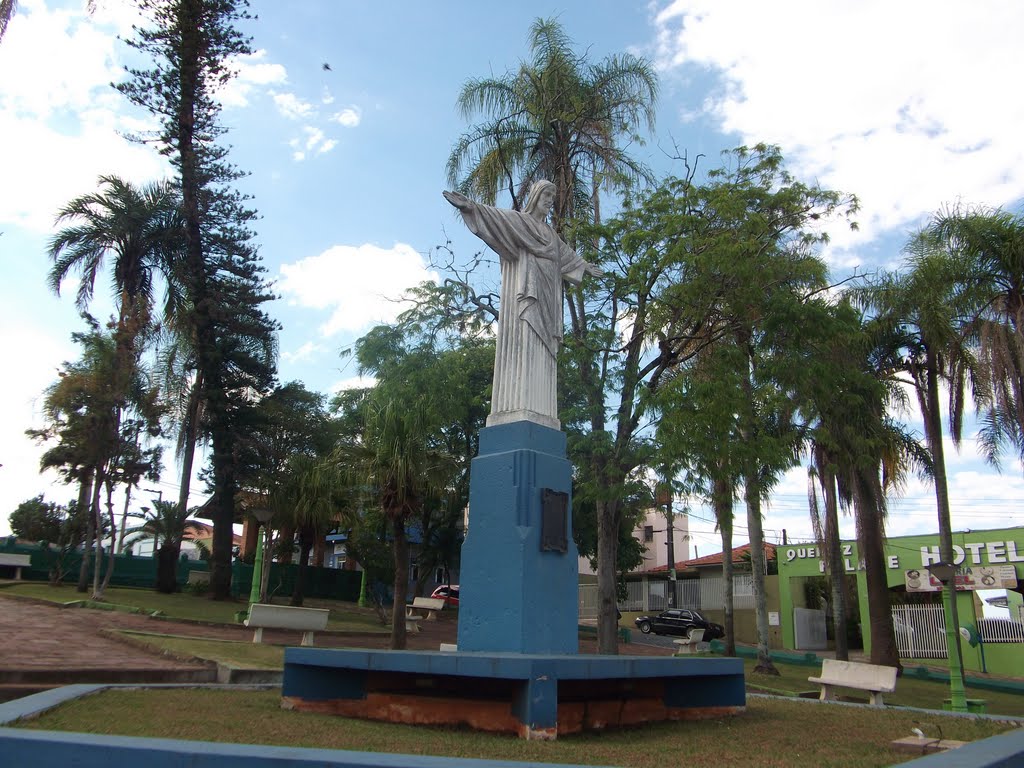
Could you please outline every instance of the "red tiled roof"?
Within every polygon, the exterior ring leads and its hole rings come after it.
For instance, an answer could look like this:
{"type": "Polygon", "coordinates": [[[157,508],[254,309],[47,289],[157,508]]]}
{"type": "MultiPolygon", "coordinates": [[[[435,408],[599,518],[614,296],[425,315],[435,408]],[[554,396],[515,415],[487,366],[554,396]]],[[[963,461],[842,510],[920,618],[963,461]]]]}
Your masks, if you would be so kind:
{"type": "MultiPolygon", "coordinates": [[[[707,556],[675,563],[676,571],[694,568],[713,566],[721,566],[723,562],[723,553],[719,552],[707,556]]],[[[732,563],[742,563],[749,557],[750,545],[746,544],[732,549],[732,563]]],[[[776,556],[776,546],[765,541],[764,548],[766,559],[774,560],[776,556]]],[[[667,564],[650,569],[648,572],[664,572],[668,570],[667,564]]]]}

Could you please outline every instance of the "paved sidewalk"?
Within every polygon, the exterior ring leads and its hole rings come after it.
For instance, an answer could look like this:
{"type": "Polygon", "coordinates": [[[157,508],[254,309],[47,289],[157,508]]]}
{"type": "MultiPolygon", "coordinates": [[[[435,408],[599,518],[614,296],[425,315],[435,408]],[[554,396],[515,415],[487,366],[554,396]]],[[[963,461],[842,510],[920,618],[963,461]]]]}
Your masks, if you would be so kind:
{"type": "MultiPolygon", "coordinates": [[[[192,637],[252,641],[253,632],[241,625],[209,625],[155,618],[129,613],[81,608],[62,608],[48,604],[4,597],[0,592],[0,682],[20,678],[19,672],[46,671],[51,678],[60,670],[66,671],[65,683],[79,682],[84,675],[94,682],[104,669],[111,671],[111,679],[127,670],[179,670],[186,672],[203,669],[205,665],[168,658],[119,641],[103,630],[126,629],[192,637]]],[[[458,622],[453,614],[434,621],[420,621],[421,632],[408,634],[409,650],[437,650],[441,643],[456,643],[458,622]]],[[[359,634],[324,632],[316,634],[316,646],[386,649],[389,643],[389,634],[359,634]]],[[[302,633],[283,630],[264,630],[264,642],[298,646],[302,633]]],[[[667,649],[638,644],[620,645],[620,653],[628,655],[666,655],[667,649]]],[[[596,640],[584,637],[580,645],[580,653],[596,653],[596,640]]]]}

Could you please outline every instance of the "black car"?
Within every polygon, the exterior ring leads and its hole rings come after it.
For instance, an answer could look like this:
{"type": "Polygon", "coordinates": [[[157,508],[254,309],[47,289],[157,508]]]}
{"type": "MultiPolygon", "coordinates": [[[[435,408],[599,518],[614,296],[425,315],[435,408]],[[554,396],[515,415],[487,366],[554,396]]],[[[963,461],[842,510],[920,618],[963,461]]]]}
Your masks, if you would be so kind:
{"type": "Polygon", "coordinates": [[[686,636],[691,629],[698,628],[704,629],[703,639],[707,641],[724,637],[724,628],[719,624],[709,621],[696,610],[682,609],[673,609],[662,612],[656,616],[642,616],[635,619],[636,626],[645,634],[653,633],[686,636]]]}

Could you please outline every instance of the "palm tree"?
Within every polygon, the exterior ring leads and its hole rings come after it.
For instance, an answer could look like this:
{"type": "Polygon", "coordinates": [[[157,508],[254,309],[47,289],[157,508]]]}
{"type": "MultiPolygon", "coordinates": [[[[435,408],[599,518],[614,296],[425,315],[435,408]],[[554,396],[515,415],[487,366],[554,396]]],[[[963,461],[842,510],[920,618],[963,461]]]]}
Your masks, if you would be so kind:
{"type": "MultiPolygon", "coordinates": [[[[877,283],[860,292],[861,302],[880,313],[879,321],[890,325],[900,334],[901,366],[905,384],[912,385],[923,420],[926,450],[935,490],[941,560],[947,564],[954,561],[949,499],[944,450],[940,387],[944,382],[949,392],[948,416],[950,437],[957,448],[962,438],[965,391],[969,382],[979,380],[979,367],[965,336],[972,307],[963,288],[968,273],[966,261],[956,254],[938,249],[934,240],[925,232],[913,238],[905,248],[911,270],[905,274],[883,275],[877,283]]],[[[951,653],[961,656],[956,599],[943,590],[943,599],[951,604],[947,609],[953,629],[947,632],[951,653]]]]}
{"type": "Polygon", "coordinates": [[[189,528],[193,521],[189,519],[193,510],[182,511],[178,504],[172,501],[154,500],[153,509],[145,511],[146,519],[142,524],[129,529],[126,534],[135,537],[128,541],[132,543],[145,540],[153,540],[157,558],[157,574],[156,587],[157,591],[170,594],[177,591],[177,567],[182,543],[189,528]]]}
{"type": "Polygon", "coordinates": [[[964,331],[978,352],[979,385],[975,391],[975,400],[984,415],[980,432],[981,444],[989,460],[997,465],[1003,443],[1012,444],[1020,457],[1024,460],[1024,217],[997,209],[979,208],[957,208],[936,216],[926,229],[925,236],[937,249],[953,254],[965,264],[961,288],[963,300],[969,302],[970,308],[964,331]]]}
{"type": "Polygon", "coordinates": [[[594,65],[572,51],[572,42],[555,19],[536,19],[530,28],[531,61],[523,63],[517,73],[495,78],[472,79],[464,84],[457,106],[468,120],[481,114],[485,120],[459,139],[448,160],[447,169],[449,180],[462,193],[493,205],[501,189],[511,196],[514,208],[519,209],[532,182],[542,178],[553,182],[558,190],[553,210],[554,225],[561,235],[565,223],[584,214],[599,220],[598,192],[601,186],[618,185],[622,180],[649,179],[649,172],[618,146],[623,136],[629,141],[641,125],[653,126],[658,87],[652,67],[644,60],[628,54],[610,57],[594,65]]]}
{"type": "Polygon", "coordinates": [[[75,270],[81,274],[76,301],[80,309],[87,308],[93,296],[96,280],[108,256],[113,259],[113,282],[118,310],[118,330],[123,329],[132,315],[149,312],[153,295],[154,279],[158,273],[165,277],[167,310],[172,310],[180,300],[175,267],[183,241],[179,196],[169,182],[150,183],[141,188],[115,176],[103,176],[99,178],[100,191],[75,198],[58,212],[57,223],[70,223],[50,240],[49,253],[53,263],[48,279],[52,289],[59,295],[62,282],[75,270]]]}
{"type": "Polygon", "coordinates": [[[367,406],[364,428],[360,441],[342,446],[335,452],[334,462],[356,482],[367,488],[377,500],[390,528],[395,573],[393,595],[391,648],[397,651],[406,647],[405,606],[408,581],[409,561],[406,521],[420,510],[428,496],[443,491],[452,478],[453,463],[447,455],[434,447],[434,430],[429,421],[429,407],[423,398],[411,402],[392,399],[380,392],[367,406]]]}

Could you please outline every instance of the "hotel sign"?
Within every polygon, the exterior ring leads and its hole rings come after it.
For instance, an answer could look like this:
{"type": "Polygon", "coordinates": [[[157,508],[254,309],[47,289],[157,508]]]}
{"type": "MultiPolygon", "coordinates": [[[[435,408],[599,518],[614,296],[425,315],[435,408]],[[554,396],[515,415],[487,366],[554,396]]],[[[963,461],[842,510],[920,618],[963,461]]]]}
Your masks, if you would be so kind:
{"type": "MultiPolygon", "coordinates": [[[[956,591],[968,591],[990,589],[1014,589],[1018,586],[1015,568],[1010,565],[984,565],[973,567],[959,567],[955,577],[956,591]]],[[[905,571],[906,592],[936,592],[941,590],[942,584],[937,578],[923,568],[905,571]]]]}

